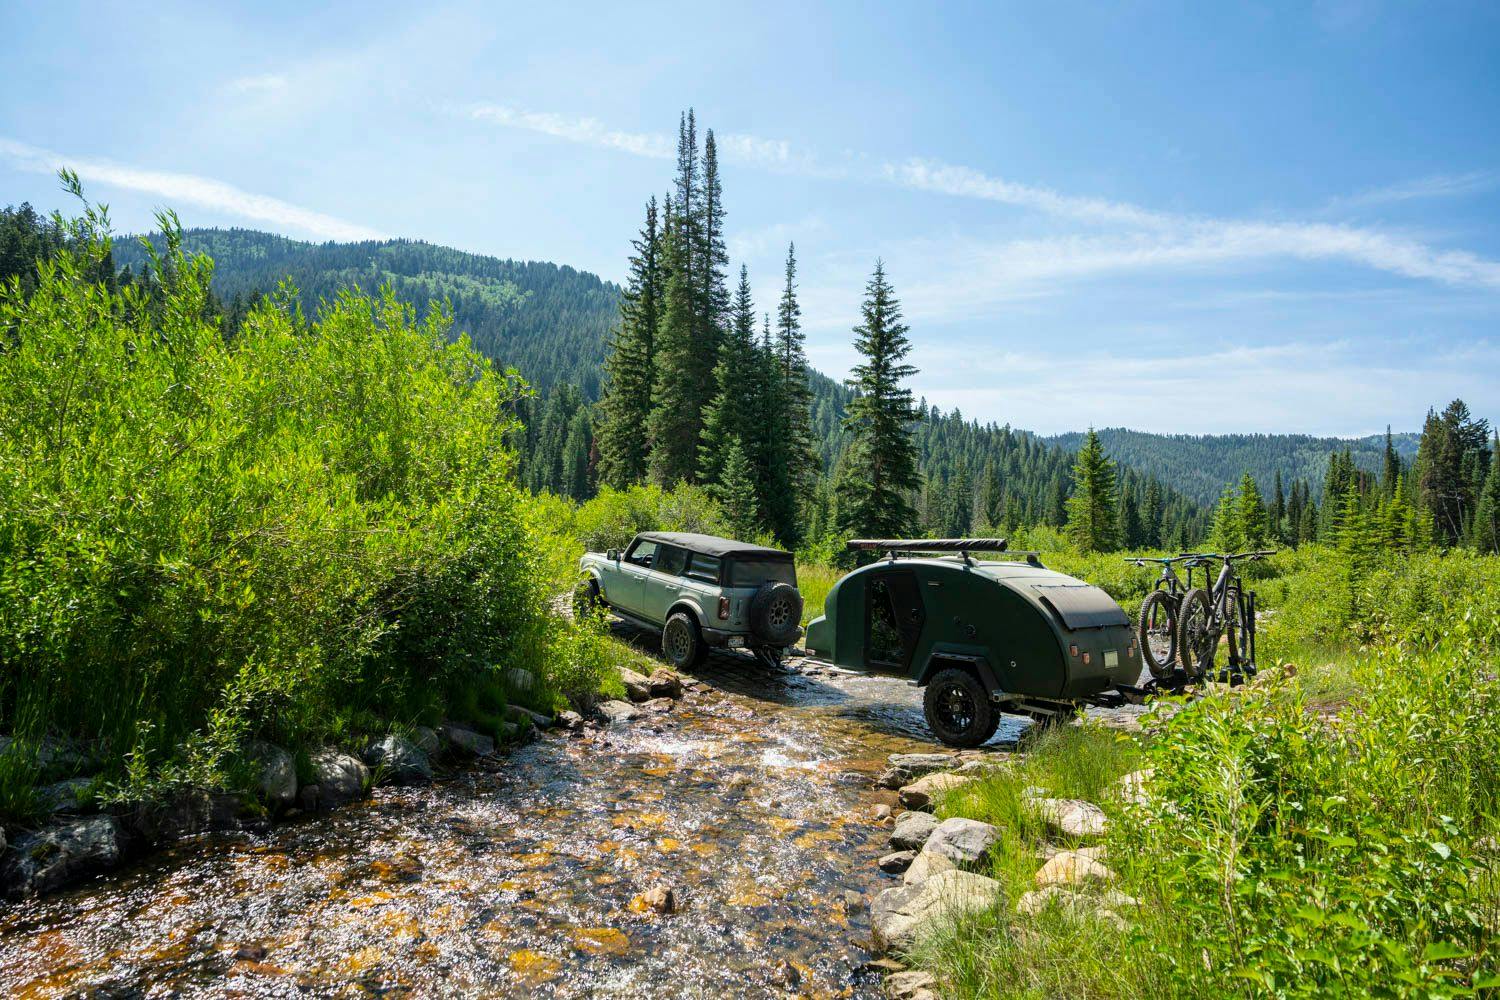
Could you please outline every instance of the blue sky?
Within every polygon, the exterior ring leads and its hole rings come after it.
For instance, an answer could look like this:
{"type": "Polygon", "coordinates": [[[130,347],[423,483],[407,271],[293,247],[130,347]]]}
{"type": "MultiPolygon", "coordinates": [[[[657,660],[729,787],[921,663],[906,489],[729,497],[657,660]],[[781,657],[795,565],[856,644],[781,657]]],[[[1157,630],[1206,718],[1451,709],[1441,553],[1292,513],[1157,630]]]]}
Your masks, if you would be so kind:
{"type": "Polygon", "coordinates": [[[787,240],[797,241],[811,360],[837,377],[852,363],[849,333],[872,262],[881,256],[909,315],[917,391],[947,409],[1045,432],[1118,424],[1152,431],[1360,433],[1418,427],[1426,409],[1462,395],[1480,415],[1500,416],[1500,8],[1494,3],[1088,4],[807,5],[767,3],[726,6],[401,4],[108,5],[0,2],[0,203],[63,204],[51,171],[72,164],[124,232],[143,229],[157,206],[174,206],[188,225],[243,225],[316,240],[405,235],[487,254],[559,261],[618,280],[647,196],[667,189],[677,112],[690,104],[721,141],[731,255],[749,266],[761,308],[770,308],[787,240]]]}

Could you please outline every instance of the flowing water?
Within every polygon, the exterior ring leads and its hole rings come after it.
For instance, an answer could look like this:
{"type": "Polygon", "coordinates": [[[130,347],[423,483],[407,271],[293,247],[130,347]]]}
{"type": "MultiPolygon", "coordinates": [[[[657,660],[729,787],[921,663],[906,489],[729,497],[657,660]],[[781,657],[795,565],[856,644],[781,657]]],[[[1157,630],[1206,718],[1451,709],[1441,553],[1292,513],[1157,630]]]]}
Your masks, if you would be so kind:
{"type": "MultiPolygon", "coordinates": [[[[370,800],[255,834],[220,836],[184,843],[74,891],[0,909],[0,996],[596,996],[600,997],[879,996],[878,976],[861,968],[870,957],[867,898],[886,879],[874,865],[889,836],[871,814],[890,794],[870,790],[889,753],[935,749],[925,736],[918,692],[900,681],[793,668],[774,673],[738,654],[718,653],[696,675],[704,683],[670,711],[580,738],[552,733],[498,760],[479,763],[427,788],[378,788],[370,800]],[[673,889],[678,912],[658,914],[637,897],[663,884],[673,889]]],[[[1022,724],[1006,721],[997,740],[1013,740],[1022,724]]]]}

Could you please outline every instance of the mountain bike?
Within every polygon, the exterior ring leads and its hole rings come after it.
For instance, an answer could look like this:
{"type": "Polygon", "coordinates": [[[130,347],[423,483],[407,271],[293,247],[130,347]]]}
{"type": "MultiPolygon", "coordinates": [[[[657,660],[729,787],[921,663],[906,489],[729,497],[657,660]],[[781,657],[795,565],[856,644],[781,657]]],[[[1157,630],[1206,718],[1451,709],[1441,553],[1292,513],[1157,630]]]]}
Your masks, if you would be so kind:
{"type": "Polygon", "coordinates": [[[1275,554],[1274,549],[1233,554],[1203,553],[1188,561],[1189,569],[1204,567],[1206,581],[1208,568],[1217,560],[1224,564],[1212,586],[1190,588],[1183,596],[1178,610],[1176,652],[1179,663],[1190,680],[1201,682],[1215,679],[1235,683],[1255,673],[1255,593],[1245,591],[1234,565],[1239,562],[1256,561],[1275,554]],[[1228,661],[1226,667],[1216,673],[1215,662],[1222,638],[1228,641],[1228,661]]]}
{"type": "Polygon", "coordinates": [[[1137,634],[1145,663],[1152,676],[1159,681],[1171,680],[1176,670],[1177,618],[1183,594],[1192,587],[1192,569],[1189,565],[1186,584],[1175,572],[1173,564],[1198,558],[1198,554],[1185,553],[1175,557],[1125,557],[1125,562],[1141,567],[1151,564],[1160,564],[1163,570],[1141,605],[1137,622],[1137,634]]]}

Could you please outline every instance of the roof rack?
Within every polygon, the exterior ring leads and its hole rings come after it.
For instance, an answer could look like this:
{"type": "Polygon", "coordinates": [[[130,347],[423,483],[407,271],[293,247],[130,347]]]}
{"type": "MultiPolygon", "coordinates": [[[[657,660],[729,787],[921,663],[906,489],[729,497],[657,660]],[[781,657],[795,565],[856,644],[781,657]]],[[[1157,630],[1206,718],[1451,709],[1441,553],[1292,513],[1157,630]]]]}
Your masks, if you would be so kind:
{"type": "Polygon", "coordinates": [[[1035,563],[1039,555],[1035,552],[1010,552],[1007,539],[985,538],[949,538],[945,539],[854,539],[846,541],[846,549],[852,551],[878,551],[887,553],[893,560],[898,553],[957,553],[967,562],[971,562],[970,553],[977,552],[1007,553],[1026,558],[1028,562],[1035,563]]]}

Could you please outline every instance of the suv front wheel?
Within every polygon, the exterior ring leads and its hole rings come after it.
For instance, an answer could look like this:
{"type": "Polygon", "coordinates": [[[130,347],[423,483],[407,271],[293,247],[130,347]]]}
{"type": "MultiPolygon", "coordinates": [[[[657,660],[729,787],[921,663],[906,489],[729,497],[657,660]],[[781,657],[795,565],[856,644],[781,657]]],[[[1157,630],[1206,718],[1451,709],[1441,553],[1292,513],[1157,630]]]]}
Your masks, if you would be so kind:
{"type": "Polygon", "coordinates": [[[669,617],[663,629],[661,643],[662,653],[674,669],[682,670],[698,666],[706,659],[708,650],[696,623],[689,615],[683,612],[676,612],[669,617]]]}
{"type": "Polygon", "coordinates": [[[924,695],[924,713],[929,727],[942,743],[959,747],[977,747],[988,741],[997,730],[1000,714],[976,676],[967,670],[948,668],[937,673],[927,685],[924,695]]]}

